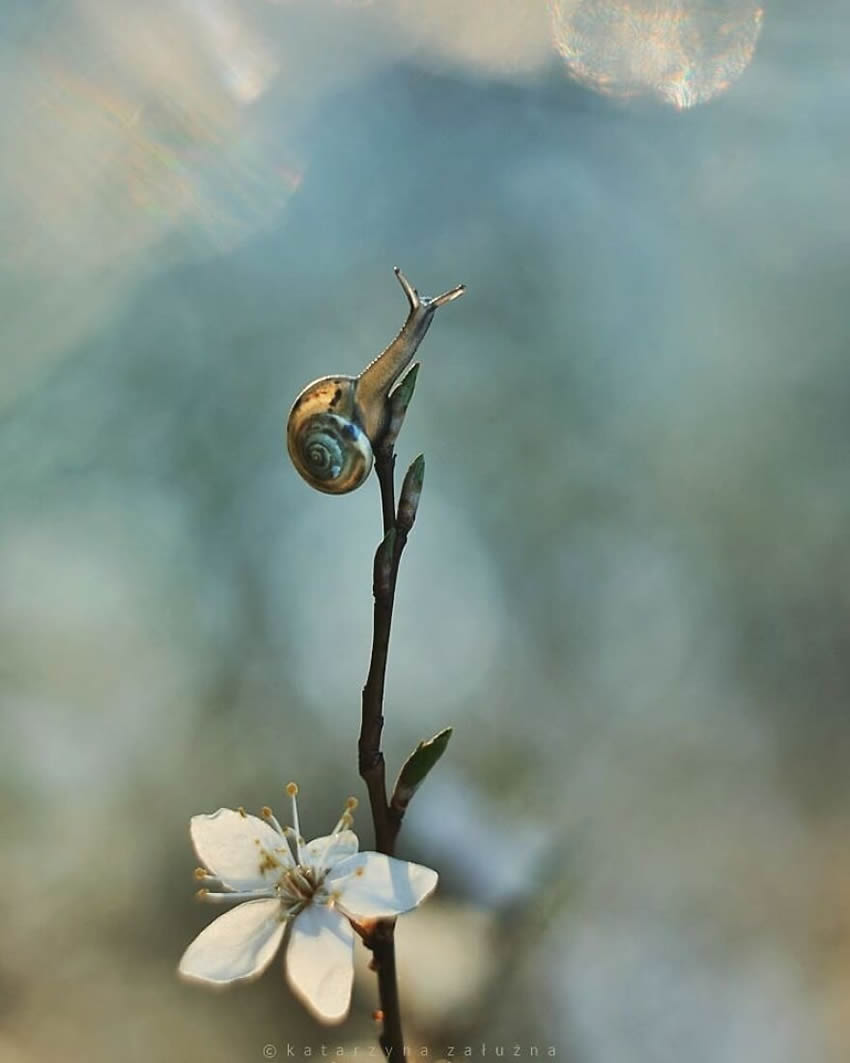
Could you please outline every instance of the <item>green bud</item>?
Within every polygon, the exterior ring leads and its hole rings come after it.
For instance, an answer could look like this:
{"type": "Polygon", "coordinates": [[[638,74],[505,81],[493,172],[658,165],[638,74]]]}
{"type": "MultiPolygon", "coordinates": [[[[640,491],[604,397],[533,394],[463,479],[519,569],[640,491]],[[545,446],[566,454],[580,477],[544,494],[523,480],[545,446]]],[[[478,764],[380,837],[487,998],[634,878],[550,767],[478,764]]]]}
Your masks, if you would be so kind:
{"type": "Polygon", "coordinates": [[[382,445],[386,447],[394,445],[401,429],[410,403],[414,393],[420,363],[414,363],[398,385],[388,397],[389,411],[389,421],[382,440],[382,445]]]}
{"type": "Polygon", "coordinates": [[[415,520],[424,481],[425,462],[424,455],[420,454],[412,463],[406,473],[401,490],[398,508],[397,523],[400,529],[409,531],[415,520]]]}
{"type": "Polygon", "coordinates": [[[453,732],[452,727],[447,727],[429,739],[419,743],[407,759],[400,772],[393,791],[392,805],[400,810],[404,810],[414,794],[444,753],[453,732]]]}

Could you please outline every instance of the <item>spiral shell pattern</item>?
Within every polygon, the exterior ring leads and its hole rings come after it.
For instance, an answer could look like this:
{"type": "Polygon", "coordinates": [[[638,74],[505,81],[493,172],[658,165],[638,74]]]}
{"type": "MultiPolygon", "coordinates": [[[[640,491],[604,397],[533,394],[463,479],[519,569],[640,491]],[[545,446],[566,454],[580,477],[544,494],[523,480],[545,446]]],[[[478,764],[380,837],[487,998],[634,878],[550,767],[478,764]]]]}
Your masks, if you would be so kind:
{"type": "Polygon", "coordinates": [[[363,430],[351,419],[329,412],[319,412],[299,419],[290,419],[287,435],[287,443],[290,456],[299,473],[311,486],[325,493],[336,494],[346,493],[361,485],[371,471],[373,460],[371,443],[363,430]]]}

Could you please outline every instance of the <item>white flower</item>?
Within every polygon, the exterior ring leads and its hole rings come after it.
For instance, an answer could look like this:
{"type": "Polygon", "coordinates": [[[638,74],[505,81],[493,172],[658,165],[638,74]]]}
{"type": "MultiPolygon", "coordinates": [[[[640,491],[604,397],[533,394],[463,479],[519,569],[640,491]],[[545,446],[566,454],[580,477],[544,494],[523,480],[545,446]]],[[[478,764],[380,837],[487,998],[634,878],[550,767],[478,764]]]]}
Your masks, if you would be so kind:
{"type": "Polygon", "coordinates": [[[265,971],[280,946],[288,922],[293,923],[286,954],[287,980],[295,993],[320,1021],[340,1022],[348,1012],[353,976],[353,930],[349,919],[360,922],[393,917],[416,907],[436,889],[438,873],[428,868],[373,852],[358,852],[358,839],[350,829],[356,799],[350,798],[332,834],[306,843],[300,835],[294,782],[287,787],[293,805],[293,827],[282,828],[268,807],[261,819],[229,808],[191,818],[190,833],[197,855],[204,866],[196,871],[196,878],[223,891],[200,890],[199,897],[210,902],[237,902],[239,906],[216,919],[191,942],[179,962],[178,973],[184,978],[215,987],[255,979],[265,971]]]}

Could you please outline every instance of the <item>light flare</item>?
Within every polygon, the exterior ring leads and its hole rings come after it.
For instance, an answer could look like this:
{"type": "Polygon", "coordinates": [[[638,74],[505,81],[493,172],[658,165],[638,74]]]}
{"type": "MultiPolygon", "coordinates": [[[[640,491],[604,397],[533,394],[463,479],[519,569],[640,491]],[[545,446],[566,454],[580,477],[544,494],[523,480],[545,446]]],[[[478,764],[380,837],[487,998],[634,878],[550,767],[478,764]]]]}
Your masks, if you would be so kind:
{"type": "Polygon", "coordinates": [[[705,4],[689,0],[669,0],[662,4],[645,0],[550,0],[552,28],[555,43],[573,79],[603,94],[622,98],[652,96],[681,110],[707,101],[726,89],[750,66],[763,22],[763,9],[751,0],[711,0],[705,4]]]}

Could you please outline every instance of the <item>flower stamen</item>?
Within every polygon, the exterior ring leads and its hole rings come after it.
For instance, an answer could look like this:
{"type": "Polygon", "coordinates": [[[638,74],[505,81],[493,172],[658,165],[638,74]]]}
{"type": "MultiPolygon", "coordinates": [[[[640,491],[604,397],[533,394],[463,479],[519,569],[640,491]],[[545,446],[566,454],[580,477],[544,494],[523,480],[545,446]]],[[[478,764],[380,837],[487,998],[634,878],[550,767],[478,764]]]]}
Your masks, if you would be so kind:
{"type": "Polygon", "coordinates": [[[279,880],[277,890],[283,904],[300,911],[313,901],[321,883],[321,878],[313,867],[307,866],[298,866],[287,871],[279,880]]]}
{"type": "Polygon", "coordinates": [[[326,839],[323,847],[317,855],[315,865],[320,872],[327,871],[326,860],[329,852],[337,836],[344,831],[350,829],[353,825],[353,812],[358,804],[358,799],[352,796],[347,799],[341,816],[331,833],[326,839]]]}
{"type": "Polygon", "coordinates": [[[284,830],[269,806],[264,806],[261,811],[262,816],[279,834],[284,835],[284,830]]]}
{"type": "Polygon", "coordinates": [[[296,860],[297,864],[301,865],[305,863],[303,851],[304,840],[301,834],[298,813],[296,797],[298,792],[298,785],[294,782],[289,782],[286,788],[286,792],[290,796],[292,805],[292,823],[295,837],[296,855],[296,860]]]}
{"type": "Polygon", "coordinates": [[[274,888],[270,887],[246,891],[212,892],[204,887],[196,892],[197,899],[207,902],[220,904],[236,902],[240,903],[246,900],[266,898],[272,898],[276,896],[274,888]]]}

